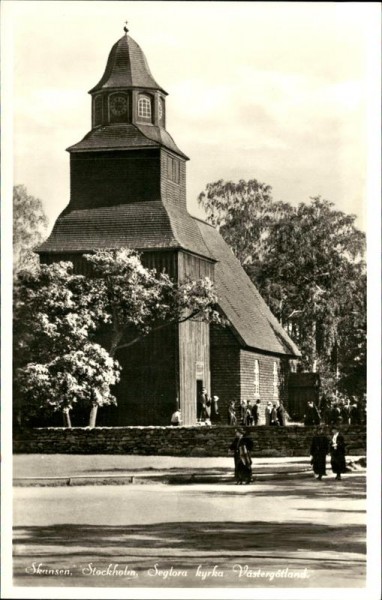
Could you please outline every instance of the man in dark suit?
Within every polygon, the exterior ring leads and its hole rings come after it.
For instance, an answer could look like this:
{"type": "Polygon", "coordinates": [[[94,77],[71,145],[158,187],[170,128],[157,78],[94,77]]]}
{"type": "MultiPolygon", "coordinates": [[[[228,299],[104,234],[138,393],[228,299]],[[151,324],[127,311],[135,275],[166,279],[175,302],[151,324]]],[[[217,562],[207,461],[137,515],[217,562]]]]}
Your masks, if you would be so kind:
{"type": "Polygon", "coordinates": [[[307,404],[306,412],[304,418],[304,422],[306,426],[316,426],[320,424],[320,415],[317,408],[311,399],[307,404]]]}
{"type": "Polygon", "coordinates": [[[343,435],[340,433],[339,428],[336,426],[332,428],[332,437],[330,443],[331,466],[333,471],[336,475],[336,479],[339,480],[341,479],[341,474],[346,472],[345,447],[345,443],[343,435]]]}

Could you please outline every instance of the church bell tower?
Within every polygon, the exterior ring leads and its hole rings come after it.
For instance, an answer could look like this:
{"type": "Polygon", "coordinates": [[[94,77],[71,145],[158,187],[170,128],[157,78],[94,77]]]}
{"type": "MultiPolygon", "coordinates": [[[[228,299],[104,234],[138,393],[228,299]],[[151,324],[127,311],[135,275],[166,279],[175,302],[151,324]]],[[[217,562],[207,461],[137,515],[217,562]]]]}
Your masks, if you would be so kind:
{"type": "MultiPolygon", "coordinates": [[[[176,280],[208,276],[213,279],[215,262],[206,245],[195,220],[188,214],[186,204],[186,163],[188,158],[178,147],[166,129],[166,92],[153,78],[143,51],[129,35],[125,26],[125,33],[111,49],[103,76],[91,90],[91,129],[82,140],[68,148],[70,156],[70,201],[57,220],[50,236],[38,249],[41,262],[48,263],[70,259],[79,273],[88,274],[84,254],[103,248],[114,249],[125,247],[141,251],[143,264],[151,268],[164,269],[176,280]]],[[[116,392],[118,408],[100,409],[99,424],[122,425],[168,425],[173,410],[179,405],[182,410],[184,423],[189,426],[196,422],[197,390],[204,386],[210,388],[209,325],[204,323],[186,322],[151,334],[143,341],[123,351],[117,357],[123,368],[121,381],[116,392]]]]}

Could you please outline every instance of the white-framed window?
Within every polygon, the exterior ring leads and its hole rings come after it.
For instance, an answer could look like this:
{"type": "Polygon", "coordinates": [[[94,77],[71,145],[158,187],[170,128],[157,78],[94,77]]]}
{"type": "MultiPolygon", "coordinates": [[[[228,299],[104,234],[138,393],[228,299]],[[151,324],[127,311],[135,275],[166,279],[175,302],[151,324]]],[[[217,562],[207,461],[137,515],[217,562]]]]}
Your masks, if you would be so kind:
{"type": "Polygon", "coordinates": [[[274,398],[278,398],[279,392],[279,379],[277,362],[273,362],[273,396],[274,398]]]}
{"type": "Polygon", "coordinates": [[[152,113],[151,108],[151,102],[149,97],[147,96],[141,95],[140,97],[139,95],[138,106],[138,117],[151,120],[152,113]]]}
{"type": "Polygon", "coordinates": [[[260,392],[260,388],[259,369],[259,360],[256,359],[254,365],[254,395],[259,398],[260,392]]]}

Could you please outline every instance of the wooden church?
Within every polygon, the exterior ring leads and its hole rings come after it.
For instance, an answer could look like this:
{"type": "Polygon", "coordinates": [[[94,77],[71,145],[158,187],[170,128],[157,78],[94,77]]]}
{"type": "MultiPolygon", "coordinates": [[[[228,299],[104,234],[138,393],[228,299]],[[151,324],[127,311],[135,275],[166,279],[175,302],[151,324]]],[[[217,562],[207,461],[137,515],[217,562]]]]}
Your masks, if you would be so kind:
{"type": "Polygon", "coordinates": [[[190,215],[186,205],[186,163],[189,159],[178,147],[166,129],[166,91],[154,80],[142,49],[127,33],[111,48],[104,75],[91,90],[92,129],[82,140],[70,147],[70,202],[58,218],[50,236],[37,250],[43,263],[71,260],[77,272],[87,274],[86,262],[82,255],[97,249],[126,247],[140,250],[144,265],[167,271],[174,279],[209,277],[215,282],[220,308],[231,324],[225,328],[189,321],[151,334],[143,341],[120,352],[117,357],[123,368],[121,381],[115,391],[119,406],[99,409],[98,425],[169,425],[171,415],[177,405],[181,407],[184,425],[194,425],[197,421],[197,399],[202,387],[219,398],[220,421],[225,424],[229,402],[260,399],[262,407],[269,401],[286,400],[290,361],[299,357],[299,351],[275,318],[221,236],[214,228],[190,215]]]}

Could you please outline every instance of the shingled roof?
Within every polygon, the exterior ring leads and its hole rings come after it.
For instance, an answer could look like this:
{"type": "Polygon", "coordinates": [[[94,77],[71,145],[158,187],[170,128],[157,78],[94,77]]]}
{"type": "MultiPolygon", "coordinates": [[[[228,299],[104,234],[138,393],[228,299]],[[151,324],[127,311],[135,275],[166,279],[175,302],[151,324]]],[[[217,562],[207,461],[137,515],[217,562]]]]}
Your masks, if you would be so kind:
{"type": "Polygon", "coordinates": [[[160,200],[143,202],[106,207],[77,210],[60,214],[48,239],[35,250],[39,253],[88,252],[104,248],[115,248],[125,247],[143,250],[147,249],[180,248],[211,259],[211,255],[195,222],[185,211],[170,206],[166,207],[160,200]]]}
{"type": "Polygon", "coordinates": [[[215,267],[215,280],[216,290],[219,297],[219,305],[229,320],[244,346],[259,350],[296,357],[301,355],[297,347],[274,316],[226,242],[215,228],[204,222],[194,218],[197,223],[205,243],[213,257],[218,261],[215,267]]]}
{"type": "Polygon", "coordinates": [[[67,148],[67,152],[79,152],[105,150],[119,150],[140,148],[147,147],[164,147],[184,158],[188,160],[188,158],[178,147],[169,133],[163,128],[152,125],[120,124],[111,124],[94,128],[79,142],[67,148]]]}
{"type": "Polygon", "coordinates": [[[91,89],[89,93],[93,93],[100,90],[105,89],[124,87],[146,88],[158,90],[167,95],[167,92],[160,87],[154,79],[151,73],[145,56],[139,45],[128,35],[125,35],[115,43],[110,52],[105,71],[100,81],[91,89]]]}

